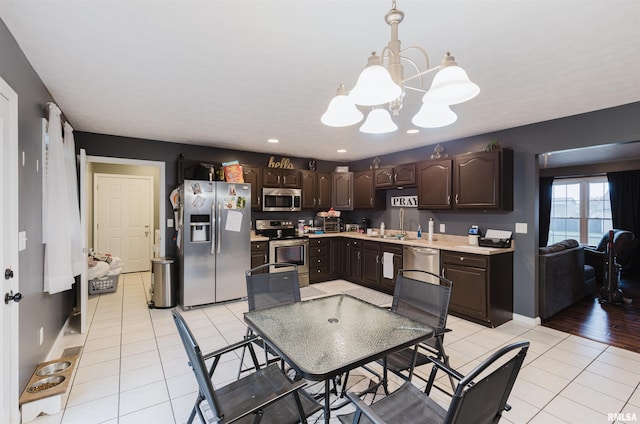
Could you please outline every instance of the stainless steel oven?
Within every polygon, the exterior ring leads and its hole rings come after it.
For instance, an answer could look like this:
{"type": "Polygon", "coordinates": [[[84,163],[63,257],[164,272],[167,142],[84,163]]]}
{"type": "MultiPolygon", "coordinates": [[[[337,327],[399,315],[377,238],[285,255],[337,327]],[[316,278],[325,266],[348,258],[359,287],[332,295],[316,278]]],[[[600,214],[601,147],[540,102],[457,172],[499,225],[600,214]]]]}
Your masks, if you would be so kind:
{"type": "MultiPolygon", "coordinates": [[[[292,238],[290,239],[275,239],[269,241],[269,253],[270,263],[291,263],[297,265],[300,287],[309,285],[309,242],[308,238],[292,238]]],[[[272,265],[269,272],[282,272],[290,269],[292,267],[281,267],[277,269],[272,265]]]]}
{"type": "MultiPolygon", "coordinates": [[[[305,236],[299,236],[292,220],[270,220],[256,219],[255,234],[269,237],[269,263],[289,263],[297,265],[300,286],[305,286],[309,285],[309,239],[305,236]]],[[[282,272],[290,269],[290,267],[282,267],[278,268],[271,266],[269,272],[282,272]]]]}

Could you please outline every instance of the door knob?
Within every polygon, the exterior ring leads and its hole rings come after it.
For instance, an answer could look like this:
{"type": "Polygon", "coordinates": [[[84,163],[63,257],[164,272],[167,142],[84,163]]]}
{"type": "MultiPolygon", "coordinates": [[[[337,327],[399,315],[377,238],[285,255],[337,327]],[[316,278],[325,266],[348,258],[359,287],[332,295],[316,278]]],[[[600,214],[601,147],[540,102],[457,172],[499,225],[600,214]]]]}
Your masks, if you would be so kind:
{"type": "Polygon", "coordinates": [[[4,297],[5,304],[7,304],[12,300],[16,302],[17,303],[21,301],[23,296],[21,295],[23,294],[19,293],[13,294],[13,291],[9,291],[11,292],[5,294],[5,299],[4,297]]]}
{"type": "Polygon", "coordinates": [[[8,280],[13,278],[14,277],[14,273],[11,268],[7,268],[6,270],[5,268],[5,280],[8,280]]]}

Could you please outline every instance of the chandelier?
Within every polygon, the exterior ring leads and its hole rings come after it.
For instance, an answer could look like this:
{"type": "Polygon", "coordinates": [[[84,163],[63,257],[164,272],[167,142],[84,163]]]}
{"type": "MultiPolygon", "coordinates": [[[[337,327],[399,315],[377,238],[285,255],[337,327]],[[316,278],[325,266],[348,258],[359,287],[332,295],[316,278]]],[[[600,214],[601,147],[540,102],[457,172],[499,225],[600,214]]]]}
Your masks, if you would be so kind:
{"type": "Polygon", "coordinates": [[[391,28],[391,38],[379,57],[374,51],[369,58],[366,66],[360,74],[354,88],[349,91],[341,84],[321,119],[322,124],[334,127],[346,127],[360,122],[364,116],[357,106],[372,107],[360,130],[361,132],[378,134],[392,132],[398,129],[391,116],[399,116],[406,89],[423,93],[422,105],[412,119],[414,125],[425,128],[435,128],[453,124],[458,116],[451,110],[450,105],[458,104],[469,100],[477,96],[480,90],[477,84],[470,81],[465,71],[457,65],[454,57],[447,52],[439,65],[431,68],[426,50],[414,45],[402,50],[397,28],[404,18],[404,13],[396,8],[396,1],[393,0],[391,10],[385,15],[385,21],[391,28]],[[424,75],[437,71],[428,90],[424,90],[424,75]],[[408,51],[425,60],[425,69],[421,70],[414,58],[407,56],[408,51]],[[408,77],[404,77],[404,63],[408,64],[413,71],[408,77]],[[417,83],[416,87],[407,83],[417,83]]]}

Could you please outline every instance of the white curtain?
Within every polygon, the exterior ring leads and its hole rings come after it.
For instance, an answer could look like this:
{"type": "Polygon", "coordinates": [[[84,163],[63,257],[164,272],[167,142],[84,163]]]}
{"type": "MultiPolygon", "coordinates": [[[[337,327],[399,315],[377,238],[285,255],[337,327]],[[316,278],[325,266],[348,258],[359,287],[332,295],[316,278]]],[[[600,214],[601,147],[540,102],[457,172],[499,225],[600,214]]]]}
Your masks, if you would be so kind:
{"type": "Polygon", "coordinates": [[[67,180],[67,173],[65,167],[65,156],[62,135],[61,118],[61,111],[55,104],[49,104],[49,115],[48,132],[49,140],[47,162],[47,170],[46,187],[42,188],[47,191],[47,199],[43,209],[45,224],[45,255],[44,290],[52,294],[70,289],[74,281],[72,263],[70,207],[67,180]]]}
{"type": "Polygon", "coordinates": [[[78,186],[76,164],[75,144],[72,126],[67,122],[64,123],[64,147],[65,167],[67,175],[66,182],[69,200],[68,199],[70,226],[71,248],[72,271],[74,276],[80,275],[86,263],[86,260],[83,251],[83,246],[81,230],[78,194],[78,186]]]}

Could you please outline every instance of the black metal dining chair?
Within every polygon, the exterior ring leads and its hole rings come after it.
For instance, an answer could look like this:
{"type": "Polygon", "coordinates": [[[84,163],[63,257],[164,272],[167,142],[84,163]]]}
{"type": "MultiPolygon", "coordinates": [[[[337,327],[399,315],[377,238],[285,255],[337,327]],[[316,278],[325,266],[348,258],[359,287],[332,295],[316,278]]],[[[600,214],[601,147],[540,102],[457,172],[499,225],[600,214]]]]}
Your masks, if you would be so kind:
{"type": "Polygon", "coordinates": [[[198,383],[199,391],[197,399],[187,422],[191,424],[197,414],[202,423],[213,422],[221,424],[236,423],[294,424],[299,422],[306,423],[306,418],[321,409],[321,405],[314,400],[302,389],[306,383],[302,381],[291,382],[275,363],[261,369],[252,346],[254,338],[250,338],[208,354],[203,355],[200,348],[182,315],[174,309],[172,315],[188,357],[189,362],[198,383]],[[221,387],[214,388],[212,378],[222,356],[246,346],[250,352],[256,371],[221,387]],[[214,360],[211,366],[207,371],[206,360],[214,360]],[[209,408],[204,408],[203,403],[209,408]]]}
{"type": "Polygon", "coordinates": [[[289,304],[301,301],[300,287],[298,275],[297,265],[286,263],[273,263],[258,266],[245,272],[247,291],[247,296],[249,311],[264,309],[270,307],[289,304]],[[278,271],[283,268],[287,269],[284,271],[278,271]]]}
{"type": "MultiPolygon", "coordinates": [[[[248,307],[249,311],[259,310],[271,307],[290,304],[301,301],[300,287],[298,275],[297,265],[286,263],[275,263],[261,265],[245,272],[248,307]],[[286,269],[283,271],[277,271],[280,269],[286,269]]],[[[278,356],[260,339],[254,339],[263,350],[265,354],[265,364],[279,360],[278,356]]],[[[239,374],[250,369],[242,368],[246,351],[244,347],[241,356],[241,362],[239,374]]],[[[250,339],[253,335],[252,329],[248,328],[245,337],[250,339]]]]}
{"type": "MultiPolygon", "coordinates": [[[[430,363],[430,356],[439,359],[449,367],[449,358],[445,351],[444,344],[444,335],[450,331],[446,326],[451,293],[453,283],[449,280],[434,273],[418,270],[402,269],[398,271],[391,309],[391,311],[427,325],[435,329],[433,338],[427,340],[415,346],[391,354],[377,361],[383,368],[382,383],[384,390],[388,395],[388,372],[390,371],[405,380],[410,381],[415,374],[429,385],[433,385],[436,375],[435,371],[431,373],[428,379],[414,373],[416,367],[430,363]]],[[[348,376],[348,372],[343,387],[343,395],[346,390],[348,376]]],[[[455,388],[455,381],[450,377],[451,388],[455,388]]],[[[364,367],[371,372],[370,368],[364,367]]]]}
{"type": "Polygon", "coordinates": [[[437,359],[431,358],[433,365],[458,381],[458,382],[447,410],[429,397],[429,392],[425,393],[408,381],[393,393],[370,405],[365,404],[356,394],[348,391],[347,395],[356,407],[356,411],[350,414],[337,416],[342,424],[411,424],[442,423],[449,424],[458,423],[491,424],[498,423],[504,411],[511,409],[506,404],[529,347],[529,341],[522,341],[501,348],[477,366],[465,376],[454,370],[437,359]]]}
{"type": "MultiPolygon", "coordinates": [[[[431,272],[419,270],[402,269],[398,271],[391,309],[394,312],[430,326],[436,330],[433,337],[413,347],[391,354],[379,361],[383,366],[384,371],[383,378],[385,382],[384,389],[388,393],[387,383],[388,370],[402,378],[410,381],[414,375],[425,380],[414,372],[416,367],[430,363],[430,358],[436,358],[449,367],[449,358],[445,351],[444,342],[444,335],[452,330],[446,328],[450,300],[453,283],[449,280],[431,272]]],[[[436,374],[432,372],[427,383],[432,386],[436,374]]],[[[450,377],[451,388],[455,388],[455,381],[450,377]]]]}

